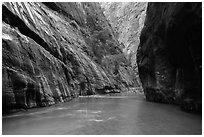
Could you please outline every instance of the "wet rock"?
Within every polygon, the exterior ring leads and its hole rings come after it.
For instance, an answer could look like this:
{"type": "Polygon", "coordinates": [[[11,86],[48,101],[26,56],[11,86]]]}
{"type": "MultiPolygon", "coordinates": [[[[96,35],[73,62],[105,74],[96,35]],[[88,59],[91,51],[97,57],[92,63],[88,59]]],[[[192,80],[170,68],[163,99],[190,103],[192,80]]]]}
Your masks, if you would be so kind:
{"type": "Polygon", "coordinates": [[[147,100],[151,101],[167,103],[173,103],[180,104],[184,110],[192,111],[201,112],[202,100],[202,57],[202,3],[148,3],[145,23],[141,33],[140,40],[140,44],[138,48],[137,55],[137,62],[138,66],[139,74],[144,90],[147,100]]]}
{"type": "Polygon", "coordinates": [[[134,72],[130,66],[128,66],[129,62],[123,54],[122,49],[113,34],[113,30],[107,21],[98,3],[18,3],[14,2],[8,3],[7,2],[2,5],[2,61],[2,77],[3,113],[13,109],[23,108],[26,109],[35,107],[51,105],[69,100],[80,95],[85,95],[98,94],[98,88],[102,94],[107,93],[107,87],[115,91],[125,89],[137,85],[134,72]]]}

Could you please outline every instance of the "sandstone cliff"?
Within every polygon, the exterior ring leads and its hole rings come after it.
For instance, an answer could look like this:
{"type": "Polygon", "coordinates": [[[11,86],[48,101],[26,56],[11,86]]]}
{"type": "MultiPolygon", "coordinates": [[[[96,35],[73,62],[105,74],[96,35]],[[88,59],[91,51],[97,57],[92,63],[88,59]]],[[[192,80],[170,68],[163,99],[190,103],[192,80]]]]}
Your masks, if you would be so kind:
{"type": "Polygon", "coordinates": [[[2,70],[3,112],[13,109],[22,108],[28,108],[51,105],[60,102],[66,101],[79,95],[102,94],[112,92],[118,92],[125,91],[127,88],[137,86],[137,82],[135,73],[129,65],[130,63],[125,57],[122,51],[122,47],[114,36],[113,30],[107,21],[98,3],[12,3],[6,3],[2,3],[2,70]]]}
{"type": "Polygon", "coordinates": [[[139,73],[147,100],[151,101],[167,103],[176,103],[181,105],[184,110],[192,111],[201,112],[202,98],[202,29],[202,3],[148,3],[148,5],[144,27],[142,30],[140,38],[140,44],[137,53],[137,61],[139,73]]]}

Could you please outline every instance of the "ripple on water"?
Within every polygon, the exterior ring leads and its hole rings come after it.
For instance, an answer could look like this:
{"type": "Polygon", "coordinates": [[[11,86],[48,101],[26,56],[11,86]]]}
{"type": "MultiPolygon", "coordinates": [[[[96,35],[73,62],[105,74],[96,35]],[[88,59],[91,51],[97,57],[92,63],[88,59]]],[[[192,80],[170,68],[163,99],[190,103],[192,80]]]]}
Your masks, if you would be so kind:
{"type": "Polygon", "coordinates": [[[85,109],[86,110],[82,109],[84,110],[75,110],[78,112],[87,112],[97,114],[103,112],[101,111],[96,111],[85,109]]]}
{"type": "Polygon", "coordinates": [[[16,114],[11,116],[3,117],[2,122],[2,130],[3,134],[57,134],[55,133],[64,134],[131,134],[201,134],[202,128],[202,117],[195,115],[186,113],[181,111],[177,107],[170,105],[154,103],[143,101],[136,98],[119,99],[114,97],[114,99],[105,98],[99,99],[84,98],[80,98],[76,99],[71,102],[59,104],[52,107],[40,109],[29,110],[20,114],[16,114]]]}
{"type": "Polygon", "coordinates": [[[102,119],[89,119],[88,121],[101,122],[105,120],[102,119]]]}

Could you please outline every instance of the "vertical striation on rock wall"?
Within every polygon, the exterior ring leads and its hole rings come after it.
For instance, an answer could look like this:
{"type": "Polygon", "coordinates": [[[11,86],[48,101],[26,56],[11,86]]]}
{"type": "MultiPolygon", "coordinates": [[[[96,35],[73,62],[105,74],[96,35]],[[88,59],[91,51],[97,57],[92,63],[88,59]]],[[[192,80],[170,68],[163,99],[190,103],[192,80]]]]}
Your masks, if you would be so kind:
{"type": "Polygon", "coordinates": [[[105,17],[99,3],[86,3],[88,2],[78,3],[73,2],[67,3],[36,3],[28,2],[30,3],[6,2],[2,4],[2,69],[3,113],[13,109],[24,108],[28,108],[51,105],[60,102],[67,101],[80,95],[102,94],[112,92],[119,92],[127,90],[129,87],[133,87],[137,85],[136,75],[129,65],[130,64],[122,52],[122,48],[115,37],[112,29],[105,17]]]}
{"type": "Polygon", "coordinates": [[[146,10],[147,4],[146,2],[102,2],[100,3],[104,11],[105,15],[109,21],[114,31],[116,39],[117,39],[122,47],[123,52],[128,60],[129,60],[131,66],[133,67],[137,77],[138,83],[138,87],[141,87],[141,83],[139,79],[138,68],[137,69],[136,57],[137,49],[139,45],[140,41],[139,40],[140,33],[143,27],[146,14],[146,10]]]}
{"type": "Polygon", "coordinates": [[[180,104],[182,108],[188,111],[192,111],[201,112],[202,107],[202,3],[148,3],[145,22],[144,26],[141,33],[140,40],[140,44],[138,48],[137,55],[137,61],[139,74],[144,90],[147,100],[151,101],[167,103],[173,103],[180,104]]]}

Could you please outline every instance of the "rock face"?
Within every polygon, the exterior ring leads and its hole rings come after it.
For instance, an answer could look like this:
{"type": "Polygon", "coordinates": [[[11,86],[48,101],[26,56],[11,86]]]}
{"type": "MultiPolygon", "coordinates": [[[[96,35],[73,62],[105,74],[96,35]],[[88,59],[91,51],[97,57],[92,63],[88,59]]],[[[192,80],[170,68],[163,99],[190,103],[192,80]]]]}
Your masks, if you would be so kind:
{"type": "Polygon", "coordinates": [[[124,91],[130,87],[137,86],[136,75],[130,66],[130,62],[126,59],[118,42],[114,36],[112,29],[108,23],[98,3],[2,3],[2,10],[2,71],[3,113],[13,109],[24,108],[28,108],[51,105],[60,102],[66,101],[79,95],[102,94],[112,92],[117,92],[124,91]]]}
{"type": "Polygon", "coordinates": [[[140,38],[140,44],[137,53],[137,61],[139,73],[147,100],[151,101],[167,103],[173,103],[180,104],[182,108],[186,110],[191,111],[201,112],[202,107],[202,37],[202,3],[148,3],[144,28],[142,30],[140,38]]]}
{"type": "Polygon", "coordinates": [[[138,69],[136,61],[136,57],[137,49],[139,45],[140,41],[139,40],[140,33],[143,27],[146,14],[146,11],[147,3],[143,2],[102,2],[100,3],[104,11],[104,13],[111,25],[114,31],[116,37],[123,49],[123,52],[131,64],[129,64],[133,67],[137,77],[138,82],[141,88],[141,83],[139,79],[138,69]]]}
{"type": "Polygon", "coordinates": [[[104,10],[105,15],[109,21],[115,33],[115,35],[122,47],[124,53],[131,63],[132,66],[136,69],[137,69],[136,59],[136,55],[137,49],[139,45],[139,39],[140,33],[143,27],[146,14],[146,11],[147,3],[138,2],[108,2],[104,3],[102,2],[101,4],[104,10]]]}

